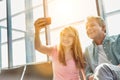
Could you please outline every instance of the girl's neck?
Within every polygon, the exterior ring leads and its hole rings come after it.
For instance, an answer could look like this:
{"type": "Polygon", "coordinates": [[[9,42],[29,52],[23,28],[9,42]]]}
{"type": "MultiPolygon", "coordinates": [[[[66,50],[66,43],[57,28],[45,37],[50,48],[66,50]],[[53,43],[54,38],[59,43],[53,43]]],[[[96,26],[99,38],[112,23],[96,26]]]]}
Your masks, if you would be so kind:
{"type": "Polygon", "coordinates": [[[65,56],[66,60],[71,60],[73,58],[72,55],[73,52],[71,48],[67,48],[66,50],[65,48],[65,56]]]}
{"type": "Polygon", "coordinates": [[[64,49],[65,54],[66,53],[70,53],[72,51],[70,47],[69,48],[67,47],[65,48],[64,49]]]}

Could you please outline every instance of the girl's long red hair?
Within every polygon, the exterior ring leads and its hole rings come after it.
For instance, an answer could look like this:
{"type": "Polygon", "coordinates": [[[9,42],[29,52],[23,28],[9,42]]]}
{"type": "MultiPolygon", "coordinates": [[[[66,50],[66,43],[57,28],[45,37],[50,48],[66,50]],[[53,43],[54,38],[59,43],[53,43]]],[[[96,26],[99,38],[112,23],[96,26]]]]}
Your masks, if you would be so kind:
{"type": "Polygon", "coordinates": [[[80,69],[85,67],[85,61],[83,55],[81,46],[78,32],[77,31],[74,27],[69,26],[65,28],[61,31],[60,36],[60,43],[58,47],[59,54],[58,58],[59,56],[59,61],[64,65],[66,65],[65,57],[64,48],[61,43],[62,33],[67,30],[69,32],[73,34],[72,36],[74,37],[74,38],[73,42],[74,40],[71,50],[72,48],[73,54],[72,53],[73,57],[73,58],[75,62],[77,68],[81,68],[80,69]]]}

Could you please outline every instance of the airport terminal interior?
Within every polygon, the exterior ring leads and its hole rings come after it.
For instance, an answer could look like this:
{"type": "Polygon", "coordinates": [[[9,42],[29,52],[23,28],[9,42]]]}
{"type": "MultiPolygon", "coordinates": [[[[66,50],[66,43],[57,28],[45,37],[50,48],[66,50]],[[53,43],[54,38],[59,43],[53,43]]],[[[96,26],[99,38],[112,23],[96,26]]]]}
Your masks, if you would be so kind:
{"type": "Polygon", "coordinates": [[[120,34],[119,28],[120,24],[120,0],[0,0],[0,71],[0,80],[52,80],[52,75],[53,77],[52,71],[52,67],[51,58],[46,55],[39,52],[34,48],[34,32],[35,34],[34,27],[34,21],[41,17],[51,17],[51,24],[46,26],[46,28],[42,29],[40,33],[41,33],[41,40],[44,45],[56,45],[57,42],[59,42],[59,31],[64,27],[68,25],[71,25],[75,27],[79,32],[80,39],[82,47],[83,52],[84,51],[86,46],[88,46],[91,41],[87,36],[86,34],[85,27],[85,19],[87,16],[96,15],[103,17],[107,25],[107,34],[110,35],[120,34]]]}

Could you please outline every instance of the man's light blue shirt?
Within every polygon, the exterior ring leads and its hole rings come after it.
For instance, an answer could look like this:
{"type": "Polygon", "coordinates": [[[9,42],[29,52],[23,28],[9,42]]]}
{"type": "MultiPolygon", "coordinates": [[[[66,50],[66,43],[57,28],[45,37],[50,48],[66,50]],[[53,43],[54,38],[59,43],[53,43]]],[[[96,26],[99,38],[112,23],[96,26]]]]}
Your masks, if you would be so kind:
{"type": "MultiPolygon", "coordinates": [[[[103,46],[103,48],[107,57],[107,58],[113,65],[117,65],[120,64],[120,34],[118,35],[108,36],[106,35],[105,39],[104,39],[102,44],[103,46]]],[[[97,46],[94,42],[89,46],[87,47],[84,54],[86,59],[87,64],[86,69],[86,75],[87,77],[93,74],[95,69],[98,65],[98,50],[97,46]]]]}

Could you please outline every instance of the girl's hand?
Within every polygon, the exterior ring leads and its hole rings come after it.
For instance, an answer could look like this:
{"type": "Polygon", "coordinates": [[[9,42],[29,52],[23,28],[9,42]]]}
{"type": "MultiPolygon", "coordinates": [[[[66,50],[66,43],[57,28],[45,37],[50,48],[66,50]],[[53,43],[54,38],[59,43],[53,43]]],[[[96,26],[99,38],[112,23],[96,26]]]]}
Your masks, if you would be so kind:
{"type": "Polygon", "coordinates": [[[47,18],[38,18],[35,22],[34,24],[35,28],[35,32],[39,32],[39,30],[43,28],[47,25],[51,24],[51,18],[49,17],[47,18]]]}

